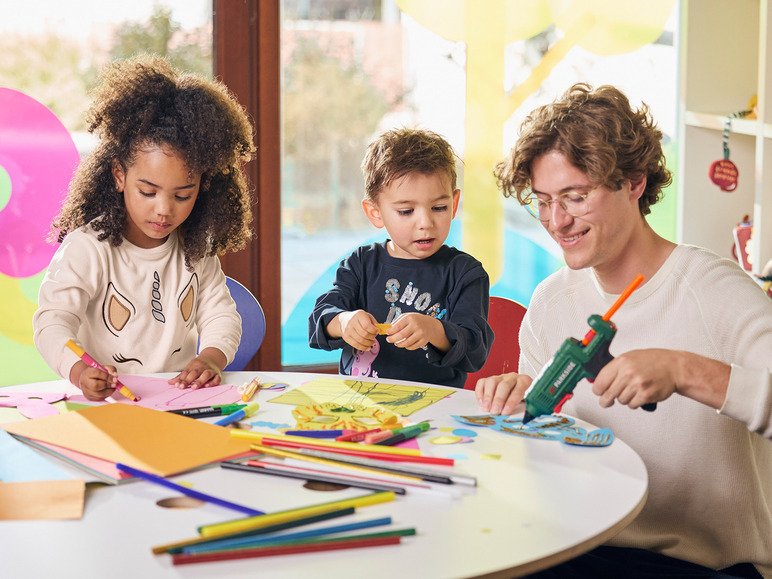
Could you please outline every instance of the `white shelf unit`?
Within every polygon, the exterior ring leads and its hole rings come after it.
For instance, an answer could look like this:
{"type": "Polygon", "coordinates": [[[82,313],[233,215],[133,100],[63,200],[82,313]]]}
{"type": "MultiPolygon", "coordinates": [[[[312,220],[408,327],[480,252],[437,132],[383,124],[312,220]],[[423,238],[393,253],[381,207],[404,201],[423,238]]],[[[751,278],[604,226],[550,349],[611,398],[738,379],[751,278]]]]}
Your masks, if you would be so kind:
{"type": "Polygon", "coordinates": [[[772,79],[772,23],[770,19],[770,0],[681,0],[678,194],[679,192],[678,238],[680,242],[704,246],[724,256],[731,257],[733,244],[732,230],[745,214],[750,215],[754,223],[751,257],[755,274],[772,258],[772,105],[772,90],[766,90],[772,79]],[[724,192],[709,180],[708,173],[711,162],[723,158],[722,135],[726,118],[731,114],[746,109],[753,94],[758,95],[757,119],[733,119],[729,141],[730,159],[739,168],[738,188],[732,192],[724,192]]]}

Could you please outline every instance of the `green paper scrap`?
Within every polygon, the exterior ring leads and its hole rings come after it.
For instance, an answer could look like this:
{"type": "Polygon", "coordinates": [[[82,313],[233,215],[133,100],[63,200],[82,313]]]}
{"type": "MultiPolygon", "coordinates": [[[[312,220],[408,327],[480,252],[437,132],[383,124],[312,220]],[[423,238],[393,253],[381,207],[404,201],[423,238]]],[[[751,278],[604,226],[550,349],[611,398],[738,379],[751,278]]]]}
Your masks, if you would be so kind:
{"type": "Polygon", "coordinates": [[[326,402],[336,403],[342,406],[351,405],[359,405],[367,407],[378,406],[392,411],[401,416],[408,416],[452,394],[455,391],[427,386],[393,384],[327,377],[320,377],[271,399],[270,402],[303,406],[314,405],[326,402]]]}

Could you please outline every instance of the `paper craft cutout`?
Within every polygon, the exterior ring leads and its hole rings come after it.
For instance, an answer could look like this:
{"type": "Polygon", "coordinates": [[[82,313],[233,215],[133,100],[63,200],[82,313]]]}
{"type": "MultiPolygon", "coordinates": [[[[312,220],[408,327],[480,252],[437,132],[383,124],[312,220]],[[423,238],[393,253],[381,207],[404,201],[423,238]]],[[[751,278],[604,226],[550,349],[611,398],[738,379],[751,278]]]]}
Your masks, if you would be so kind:
{"type": "Polygon", "coordinates": [[[305,430],[348,430],[363,431],[375,429],[381,426],[398,422],[398,416],[392,412],[375,406],[351,405],[342,405],[330,402],[324,402],[319,404],[297,407],[292,412],[293,416],[297,421],[296,429],[305,430]]]}
{"type": "Polygon", "coordinates": [[[608,446],[613,442],[614,436],[610,429],[598,429],[588,433],[586,429],[576,426],[572,418],[552,414],[538,417],[524,425],[521,418],[513,418],[506,416],[483,415],[469,416],[452,416],[458,421],[471,426],[487,426],[504,433],[519,436],[549,440],[559,440],[567,444],[583,446],[608,446]]]}
{"type": "Polygon", "coordinates": [[[228,429],[171,413],[159,412],[135,405],[119,404],[107,404],[30,421],[3,425],[4,429],[15,435],[60,446],[113,462],[120,462],[162,476],[168,476],[249,451],[250,441],[231,437],[228,429]]]}
{"type": "Polygon", "coordinates": [[[303,406],[332,402],[342,406],[352,405],[379,406],[386,408],[401,416],[408,416],[452,394],[452,390],[429,387],[401,385],[362,381],[351,379],[330,378],[322,377],[310,381],[290,391],[273,398],[271,402],[303,406]]]}
{"type": "MultiPolygon", "coordinates": [[[[131,401],[116,391],[111,397],[117,402],[158,410],[173,410],[206,406],[237,403],[241,400],[237,387],[233,385],[220,385],[211,387],[195,389],[188,388],[180,389],[168,384],[166,378],[135,375],[120,375],[119,380],[141,399],[137,402],[131,401]]],[[[85,402],[91,404],[109,404],[109,402],[95,402],[87,400],[83,395],[70,395],[69,400],[76,402],[85,402]]]]}
{"type": "Polygon", "coordinates": [[[429,440],[430,443],[440,445],[454,444],[462,441],[462,437],[458,436],[448,435],[444,435],[442,436],[436,437],[429,440]]]}
{"type": "Polygon", "coordinates": [[[0,390],[0,407],[15,407],[19,413],[26,417],[31,419],[58,414],[59,410],[51,404],[60,401],[66,398],[66,392],[58,393],[46,392],[40,393],[18,392],[7,392],[0,390]]]}
{"type": "Polygon", "coordinates": [[[473,430],[460,428],[452,429],[452,433],[457,436],[472,438],[477,436],[479,434],[473,430]]]}
{"type": "Polygon", "coordinates": [[[258,427],[264,427],[273,429],[277,430],[284,429],[290,429],[293,427],[289,424],[283,423],[276,423],[268,421],[254,421],[249,423],[251,426],[258,427]]]}

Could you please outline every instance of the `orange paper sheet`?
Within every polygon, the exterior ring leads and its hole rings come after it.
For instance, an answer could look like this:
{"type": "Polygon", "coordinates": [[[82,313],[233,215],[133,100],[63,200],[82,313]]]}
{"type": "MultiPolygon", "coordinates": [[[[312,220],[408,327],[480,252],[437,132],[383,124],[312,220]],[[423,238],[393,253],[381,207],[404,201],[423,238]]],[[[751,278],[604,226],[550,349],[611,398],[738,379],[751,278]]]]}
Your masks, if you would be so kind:
{"type": "Polygon", "coordinates": [[[34,440],[54,444],[112,462],[120,462],[162,476],[167,476],[221,460],[249,450],[249,441],[229,436],[229,429],[171,413],[122,404],[109,404],[23,422],[2,425],[4,429],[11,433],[34,440]]]}
{"type": "Polygon", "coordinates": [[[81,519],[83,514],[85,490],[85,482],[80,479],[70,479],[68,480],[36,481],[5,483],[0,483],[0,520],[42,520],[81,519]]]}

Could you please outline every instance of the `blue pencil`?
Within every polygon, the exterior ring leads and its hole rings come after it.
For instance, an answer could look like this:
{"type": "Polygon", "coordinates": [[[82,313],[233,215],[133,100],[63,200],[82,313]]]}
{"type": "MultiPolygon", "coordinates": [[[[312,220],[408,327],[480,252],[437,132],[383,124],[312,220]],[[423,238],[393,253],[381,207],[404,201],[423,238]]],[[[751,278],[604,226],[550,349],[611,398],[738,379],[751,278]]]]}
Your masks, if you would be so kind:
{"type": "Polygon", "coordinates": [[[255,516],[264,515],[264,512],[240,505],[190,489],[172,482],[164,478],[120,463],[116,463],[116,467],[120,470],[126,473],[149,482],[175,490],[185,495],[202,501],[207,502],[231,509],[250,516],[255,516]]]}
{"type": "Polygon", "coordinates": [[[315,438],[336,438],[339,436],[353,432],[348,430],[289,430],[282,433],[286,435],[301,436],[315,438]]]}
{"type": "Polygon", "coordinates": [[[278,543],[307,538],[316,537],[392,524],[391,516],[382,518],[310,530],[270,536],[252,536],[221,540],[201,545],[195,545],[182,548],[182,553],[197,553],[236,548],[245,548],[267,544],[278,543]]]}

